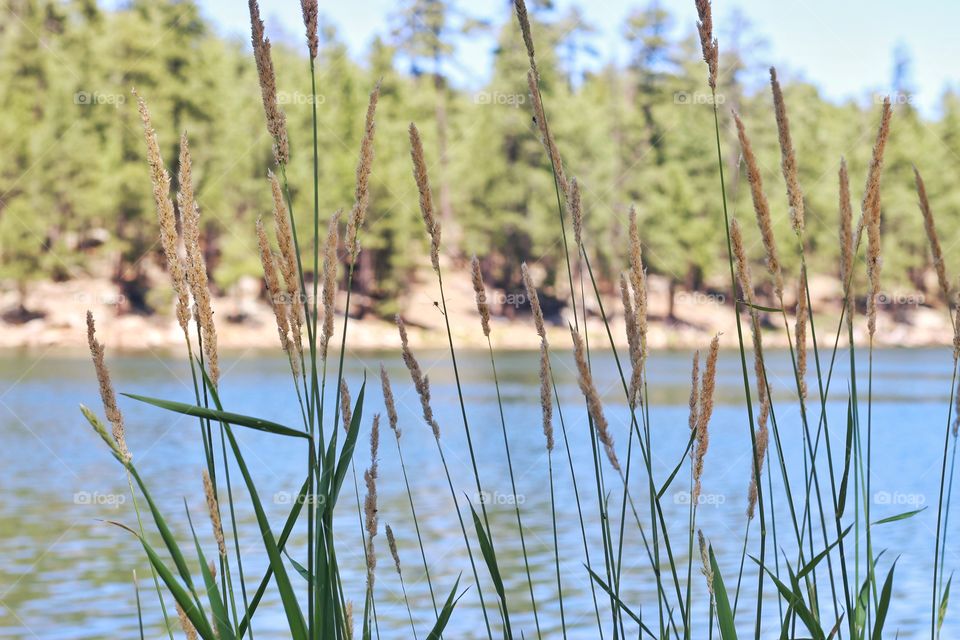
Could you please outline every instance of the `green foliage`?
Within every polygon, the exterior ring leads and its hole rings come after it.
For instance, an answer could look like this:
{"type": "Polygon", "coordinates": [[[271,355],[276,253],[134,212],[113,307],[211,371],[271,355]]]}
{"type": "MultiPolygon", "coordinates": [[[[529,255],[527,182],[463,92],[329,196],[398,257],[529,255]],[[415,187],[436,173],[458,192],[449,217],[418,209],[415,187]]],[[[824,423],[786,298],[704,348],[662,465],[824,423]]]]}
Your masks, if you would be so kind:
{"type": "MultiPolygon", "coordinates": [[[[135,86],[150,103],[166,163],[175,176],[177,132],[190,132],[210,268],[216,287],[227,292],[243,276],[260,276],[251,226],[271,206],[263,168],[269,164],[270,143],[263,129],[253,62],[241,44],[216,35],[191,1],[136,2],[112,11],[90,1],[15,0],[0,10],[0,110],[0,274],[24,287],[34,278],[67,278],[109,264],[118,283],[145,291],[144,265],[157,258],[156,224],[138,120],[129,92],[135,86]]],[[[475,92],[450,88],[447,77],[458,40],[488,26],[436,0],[409,0],[393,16],[390,40],[374,40],[361,65],[331,29],[322,34],[316,97],[298,82],[308,65],[302,53],[274,46],[281,105],[288,116],[293,158],[288,170],[298,227],[308,230],[312,222],[311,101],[319,106],[320,211],[326,215],[352,202],[356,156],[367,93],[378,78],[382,83],[377,153],[364,251],[354,282],[381,314],[393,313],[419,258],[410,246],[422,243],[404,132],[409,121],[421,123],[445,229],[445,249],[456,255],[481,254],[490,285],[519,288],[518,261],[538,259],[549,287],[558,285],[553,182],[531,118],[526,81],[527,56],[505,5],[490,80],[475,92]]],[[[545,105],[569,175],[578,177],[583,188],[586,228],[597,241],[595,262],[601,282],[615,278],[625,250],[622,231],[628,206],[638,206],[650,270],[692,290],[707,286],[723,274],[722,230],[712,223],[715,166],[703,143],[712,137],[712,109],[705,102],[699,51],[691,39],[672,36],[670,13],[654,4],[631,13],[622,28],[630,53],[628,65],[583,74],[581,58],[592,53],[582,38],[590,27],[569,31],[573,17],[542,9],[533,12],[545,105]]],[[[946,93],[940,119],[931,123],[905,104],[895,120],[884,183],[885,279],[891,286],[928,289],[929,261],[912,185],[911,158],[923,169],[935,213],[960,207],[960,193],[947,172],[932,171],[960,151],[960,97],[946,93]]],[[[825,102],[813,86],[797,82],[784,85],[807,203],[810,268],[833,273],[837,255],[836,172],[841,154],[848,154],[856,201],[870,148],[857,142],[874,126],[877,108],[825,102]]],[[[733,108],[744,114],[763,170],[778,232],[789,233],[769,94],[744,88],[745,65],[731,52],[732,72],[720,80],[721,119],[733,108]]],[[[736,170],[737,150],[726,122],[721,122],[732,200],[739,209],[749,211],[749,192],[736,170]]],[[[948,239],[960,231],[956,217],[939,215],[940,234],[948,239]]],[[[785,266],[797,267],[796,251],[785,251],[785,266]]]]}

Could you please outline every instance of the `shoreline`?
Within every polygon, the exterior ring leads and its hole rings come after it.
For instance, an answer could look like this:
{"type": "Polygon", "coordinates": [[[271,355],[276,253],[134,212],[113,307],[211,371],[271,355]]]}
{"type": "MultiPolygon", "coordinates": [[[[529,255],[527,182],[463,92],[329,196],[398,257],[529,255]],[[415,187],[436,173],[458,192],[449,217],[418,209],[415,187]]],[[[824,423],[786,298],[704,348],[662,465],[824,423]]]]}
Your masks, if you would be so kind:
{"type": "MultiPolygon", "coordinates": [[[[182,349],[183,335],[172,314],[145,315],[119,312],[122,303],[113,284],[106,279],[88,278],[58,283],[38,282],[27,296],[26,307],[44,316],[18,325],[0,321],[0,350],[40,349],[83,352],[87,349],[85,315],[89,308],[96,318],[98,338],[111,350],[131,353],[182,349]]],[[[704,348],[715,333],[720,333],[722,348],[738,347],[734,309],[721,297],[678,291],[674,296],[674,319],[668,321],[669,284],[651,275],[648,345],[653,350],[704,348]]],[[[243,293],[213,298],[220,350],[280,351],[273,312],[258,296],[258,282],[248,282],[243,293]]],[[[908,308],[880,309],[875,347],[947,347],[953,344],[953,330],[943,309],[916,304],[908,308]]],[[[401,304],[413,348],[448,348],[443,316],[435,309],[430,290],[414,282],[401,304]]],[[[468,277],[454,277],[448,291],[447,304],[455,346],[464,349],[486,349],[487,342],[481,330],[468,277]]],[[[538,340],[524,301],[510,309],[494,309],[491,338],[495,350],[537,350],[538,340]]],[[[395,324],[369,315],[361,319],[350,317],[347,348],[366,351],[398,349],[400,344],[395,324]]],[[[826,279],[818,284],[814,304],[820,347],[832,349],[841,310],[834,297],[835,284],[826,279]]],[[[789,343],[779,314],[764,314],[763,342],[769,348],[786,348],[789,343]]],[[[625,329],[618,299],[610,298],[603,300],[617,348],[626,347],[625,329]]],[[[588,337],[593,348],[609,349],[609,337],[596,309],[591,307],[586,325],[588,337]]],[[[548,319],[548,340],[559,348],[569,344],[568,314],[563,312],[548,319]]],[[[858,344],[867,345],[865,319],[856,317],[854,333],[858,344]]],[[[342,331],[344,295],[339,296],[336,336],[342,331]]],[[[9,291],[0,297],[3,308],[12,308],[14,297],[9,291]]],[[[511,299],[502,292],[492,292],[501,299],[511,299]]],[[[749,322],[744,315],[744,332],[749,331],[749,322]]],[[[847,344],[845,330],[839,344],[847,344]]],[[[792,331],[793,316],[788,316],[792,331]]]]}

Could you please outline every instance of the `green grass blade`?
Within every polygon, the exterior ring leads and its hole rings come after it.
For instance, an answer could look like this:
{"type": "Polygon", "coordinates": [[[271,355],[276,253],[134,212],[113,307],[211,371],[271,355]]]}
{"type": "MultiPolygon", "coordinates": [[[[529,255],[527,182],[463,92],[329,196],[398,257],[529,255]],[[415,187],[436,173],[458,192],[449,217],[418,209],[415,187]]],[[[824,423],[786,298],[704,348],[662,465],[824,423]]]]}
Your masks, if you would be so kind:
{"type": "Polygon", "coordinates": [[[897,560],[895,560],[884,582],[881,592],[881,596],[878,604],[875,624],[872,636],[873,640],[882,640],[882,632],[886,619],[892,594],[893,581],[897,560]]]}
{"type": "Polygon", "coordinates": [[[737,640],[737,635],[732,611],[727,591],[725,587],[719,567],[715,557],[712,545],[710,545],[708,550],[713,578],[713,584],[718,624],[722,640],[737,640]]]}
{"type": "Polygon", "coordinates": [[[159,399],[133,394],[124,393],[122,395],[175,413],[207,419],[275,434],[280,435],[305,438],[309,437],[307,433],[269,421],[239,414],[178,402],[159,399]]]}
{"type": "Polygon", "coordinates": [[[946,584],[938,610],[936,631],[936,635],[938,638],[944,621],[948,606],[950,592],[950,588],[952,580],[952,574],[946,584]]]}
{"type": "Polygon", "coordinates": [[[848,491],[849,475],[853,450],[853,435],[855,429],[851,393],[851,397],[848,401],[847,422],[844,465],[838,496],[838,504],[836,516],[839,521],[844,512],[848,491]]]}
{"type": "Polygon", "coordinates": [[[926,510],[926,506],[919,509],[909,511],[892,516],[873,522],[874,526],[908,519],[926,510]]]}
{"type": "Polygon", "coordinates": [[[505,588],[499,568],[495,552],[487,532],[479,516],[471,502],[470,507],[482,555],[486,563],[497,593],[499,597],[502,610],[504,614],[504,619],[505,631],[508,637],[512,637],[509,618],[507,612],[505,588]]]}
{"type": "Polygon", "coordinates": [[[229,616],[215,579],[209,568],[205,555],[200,544],[189,512],[186,508],[186,503],[184,499],[184,505],[195,546],[203,579],[212,613],[217,635],[221,640],[234,640],[235,636],[229,624],[229,616]]]}
{"type": "Polygon", "coordinates": [[[456,594],[462,574],[462,572],[458,577],[453,587],[438,616],[438,618],[434,626],[427,636],[427,640],[439,640],[447,624],[458,601],[467,592],[465,591],[458,596],[456,594]]]}
{"type": "Polygon", "coordinates": [[[594,581],[609,595],[616,600],[618,606],[631,618],[639,625],[640,629],[651,637],[656,639],[657,637],[642,621],[640,617],[627,605],[623,602],[617,594],[607,585],[605,581],[590,568],[585,565],[584,566],[594,581]]]}
{"type": "Polygon", "coordinates": [[[136,537],[141,543],[151,564],[196,629],[199,635],[205,640],[216,640],[216,637],[206,618],[204,611],[190,593],[177,580],[173,574],[149,543],[135,530],[121,523],[113,521],[106,521],[111,524],[127,531],[136,537]]]}

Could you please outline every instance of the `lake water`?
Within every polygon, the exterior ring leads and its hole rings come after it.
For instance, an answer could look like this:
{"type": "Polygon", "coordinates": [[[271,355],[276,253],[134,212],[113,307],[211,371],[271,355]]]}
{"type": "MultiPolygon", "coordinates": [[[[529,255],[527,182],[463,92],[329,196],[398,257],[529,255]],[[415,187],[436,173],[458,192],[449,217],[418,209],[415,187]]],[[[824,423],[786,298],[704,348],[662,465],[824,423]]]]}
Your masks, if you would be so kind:
{"type": "MultiPolygon", "coordinates": [[[[139,638],[132,571],[137,571],[149,638],[161,638],[159,606],[142,549],[130,535],[103,521],[136,522],[125,475],[77,411],[80,401],[101,410],[89,361],[50,352],[7,353],[0,360],[0,638],[139,638]]],[[[874,547],[885,550],[882,572],[897,555],[896,590],[885,637],[929,638],[930,579],[940,460],[952,363],[949,350],[888,350],[875,354],[872,506],[874,519],[925,506],[931,507],[911,519],[875,528],[874,547]]],[[[460,363],[473,438],[516,637],[536,638],[512,503],[520,501],[543,636],[560,636],[545,450],[538,401],[537,353],[498,354],[498,367],[517,484],[516,496],[510,486],[487,353],[462,353],[460,363]]],[[[485,638],[480,605],[434,438],[419,417],[419,404],[398,354],[364,352],[348,357],[348,380],[355,395],[365,370],[371,382],[364,411],[364,439],[373,413],[384,410],[376,376],[380,360],[390,371],[399,406],[403,451],[438,600],[463,571],[462,586],[472,586],[454,612],[447,638],[485,638]]],[[[728,589],[734,590],[746,521],[744,514],[750,465],[738,354],[724,351],[720,361],[718,395],[697,523],[714,545],[728,589]]],[[[196,423],[123,399],[130,448],[141,472],[185,545],[189,540],[182,498],[186,500],[211,557],[216,550],[207,526],[200,475],[202,462],[196,423]]],[[[554,461],[565,614],[570,638],[598,637],[565,444],[558,425],[554,461]]],[[[271,354],[224,354],[223,397],[226,408],[297,426],[299,412],[283,361],[271,354]]],[[[649,363],[654,474],[661,483],[680,458],[687,441],[688,353],[657,353],[649,363]]],[[[379,521],[395,529],[418,634],[426,636],[433,614],[392,433],[382,430],[379,521]]],[[[280,522],[304,476],[302,444],[238,428],[243,451],[274,522],[280,522]]],[[[593,562],[602,563],[594,473],[582,401],[567,353],[554,362],[593,562]]],[[[476,495],[447,352],[418,353],[431,379],[443,446],[461,502],[476,495]]],[[[192,394],[187,364],[176,354],[111,356],[110,365],[118,390],[189,401],[192,394]]],[[[338,511],[338,549],[347,595],[362,609],[364,578],[353,480],[349,474],[338,511]]],[[[656,590],[636,526],[628,522],[621,597],[656,626],[656,590]]],[[[381,528],[377,592],[380,637],[411,637],[399,585],[381,528]]],[[[625,462],[627,415],[611,355],[596,352],[592,363],[621,458],[625,462]]],[[[798,409],[786,395],[775,407],[795,493],[803,482],[803,451],[798,409]]],[[[687,480],[682,477],[663,497],[678,564],[686,572],[687,480]]],[[[259,580],[265,566],[249,507],[237,512],[249,583],[259,580]]],[[[828,408],[834,451],[841,451],[846,405],[846,354],[842,354],[828,408]]],[[[283,638],[283,618],[271,592],[254,620],[255,638],[283,638]]],[[[757,570],[748,559],[738,614],[744,638],[752,636],[757,570]]],[[[778,470],[774,469],[778,545],[796,561],[778,470]]],[[[770,354],[770,376],[782,394],[793,377],[787,354],[770,354]]],[[[637,455],[631,485],[647,533],[646,481],[637,455]]],[[[706,593],[697,558],[693,566],[694,619],[706,620],[706,593]]],[[[960,517],[952,519],[946,572],[960,566],[960,517]]],[[[778,605],[768,580],[764,636],[774,636],[778,605]]],[[[607,465],[613,526],[616,530],[622,496],[607,465]]],[[[944,638],[960,637],[960,616],[950,613],[944,629],[944,638]]],[[[825,619],[833,615],[827,579],[822,575],[820,589],[825,619]]],[[[303,537],[297,534],[290,547],[293,557],[304,561],[303,537]]],[[[750,553],[756,553],[757,523],[750,532],[750,553]]],[[[362,444],[356,458],[365,468],[367,448],[362,444]]],[[[488,607],[495,607],[490,586],[484,588],[488,607]]],[[[768,536],[768,559],[773,561],[773,531],[768,536]]],[[[706,637],[706,629],[697,626],[693,636],[706,637]]]]}

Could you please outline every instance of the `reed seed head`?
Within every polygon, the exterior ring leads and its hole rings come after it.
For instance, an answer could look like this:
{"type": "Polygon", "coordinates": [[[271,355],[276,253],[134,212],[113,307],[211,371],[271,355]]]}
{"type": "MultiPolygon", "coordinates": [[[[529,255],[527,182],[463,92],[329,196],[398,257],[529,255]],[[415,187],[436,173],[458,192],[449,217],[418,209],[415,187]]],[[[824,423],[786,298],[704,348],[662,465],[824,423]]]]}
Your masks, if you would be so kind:
{"type": "Polygon", "coordinates": [[[439,273],[439,253],[441,234],[440,223],[435,217],[432,197],[431,193],[421,137],[415,124],[411,123],[409,129],[409,134],[414,171],[414,176],[418,189],[421,214],[431,241],[431,262],[435,271],[439,273]]]}
{"type": "Polygon", "coordinates": [[[251,38],[258,75],[268,132],[274,138],[274,154],[277,164],[286,164],[289,160],[289,143],[287,133],[285,115],[278,104],[275,72],[272,59],[270,40],[266,38],[257,0],[249,0],[248,4],[251,22],[251,38]]]}
{"type": "Polygon", "coordinates": [[[388,544],[391,555],[394,561],[395,568],[398,575],[401,575],[401,566],[395,537],[392,529],[388,523],[385,527],[385,531],[388,544]]]}
{"type": "Polygon", "coordinates": [[[706,362],[705,369],[702,377],[696,426],[696,439],[697,443],[694,453],[693,472],[694,486],[691,501],[692,505],[697,505],[702,489],[702,478],[705,458],[709,445],[709,433],[708,426],[713,413],[717,363],[719,352],[719,334],[712,339],[706,362]]]}
{"type": "Polygon", "coordinates": [[[340,383],[340,409],[343,427],[345,432],[349,433],[352,419],[351,401],[349,389],[344,378],[341,378],[340,383]]]}
{"type": "Polygon", "coordinates": [[[351,263],[355,262],[359,248],[357,236],[365,221],[370,201],[369,182],[374,156],[374,139],[376,128],[375,115],[380,93],[380,82],[378,81],[370,95],[366,114],[364,131],[356,173],[355,200],[348,223],[346,241],[351,263]]]}
{"type": "Polygon", "coordinates": [[[395,319],[400,334],[403,359],[407,367],[421,402],[424,420],[430,427],[435,438],[439,441],[440,433],[439,426],[435,419],[430,402],[430,390],[428,378],[424,375],[420,366],[409,347],[408,338],[404,322],[398,314],[395,319]]]}
{"type": "Polygon", "coordinates": [[[852,225],[852,207],[847,166],[845,158],[841,158],[841,162],[838,176],[839,182],[840,245],[841,249],[841,259],[840,272],[845,296],[847,296],[852,276],[854,253],[854,245],[852,225]]]}
{"type": "Polygon", "coordinates": [[[861,218],[867,233],[867,267],[870,289],[868,298],[867,313],[868,331],[871,341],[876,331],[877,301],[880,289],[881,259],[881,245],[880,228],[881,224],[880,183],[886,143],[889,136],[889,129],[891,114],[891,104],[888,96],[884,101],[879,128],[874,146],[861,208],[861,218]]]}
{"type": "Polygon", "coordinates": [[[318,54],[318,47],[319,43],[318,36],[318,4],[317,0],[301,0],[301,5],[304,24],[306,32],[306,37],[311,60],[316,59],[318,54]]]}
{"type": "Polygon", "coordinates": [[[182,629],[187,639],[188,640],[197,640],[198,636],[195,628],[182,607],[179,602],[175,602],[178,618],[182,629]]]}
{"type": "Polygon", "coordinates": [[[628,214],[629,222],[628,226],[629,244],[629,277],[633,294],[635,307],[638,356],[631,361],[635,371],[632,377],[630,392],[631,397],[635,400],[638,396],[647,354],[648,310],[647,281],[642,256],[642,245],[638,227],[636,207],[631,206],[628,214]]]}
{"type": "Polygon", "coordinates": [[[700,350],[694,352],[691,374],[691,388],[688,406],[689,406],[689,413],[688,424],[691,432],[695,432],[697,426],[699,410],[700,398],[699,394],[700,390],[700,350]]]}
{"type": "Polygon", "coordinates": [[[271,307],[274,313],[282,348],[291,358],[291,364],[297,361],[292,356],[289,333],[290,329],[286,306],[282,302],[282,296],[277,269],[267,235],[261,219],[257,219],[256,228],[261,263],[263,268],[266,287],[271,307]]]}
{"type": "Polygon", "coordinates": [[[930,246],[933,263],[944,300],[950,306],[950,297],[949,293],[950,287],[948,282],[942,249],[936,229],[924,182],[918,169],[914,166],[915,181],[920,209],[924,220],[924,226],[930,246]]]}
{"type": "Polygon", "coordinates": [[[201,244],[200,231],[200,212],[194,197],[192,179],[192,162],[187,138],[185,133],[181,136],[180,153],[180,165],[178,202],[181,212],[184,244],[187,258],[187,279],[194,302],[194,314],[199,326],[203,350],[210,379],[216,387],[220,374],[217,344],[217,335],[215,327],[205,260],[201,244]]]}
{"type": "Polygon", "coordinates": [[[803,194],[799,184],[797,163],[789,126],[789,120],[781,87],[774,67],[770,67],[770,75],[781,154],[781,166],[786,185],[791,221],[794,231],[799,235],[803,233],[805,220],[803,194]]]}
{"type": "Polygon", "coordinates": [[[531,70],[536,74],[537,70],[535,56],[535,51],[526,4],[524,0],[515,0],[515,9],[529,61],[531,70]]]}
{"type": "Polygon", "coordinates": [[[323,359],[327,358],[329,343],[334,331],[335,301],[337,286],[337,276],[338,258],[337,251],[339,240],[339,222],[342,211],[338,210],[332,216],[329,224],[327,237],[324,248],[323,271],[323,289],[322,293],[323,313],[323,323],[320,340],[320,352],[323,359]]]}
{"type": "Polygon", "coordinates": [[[579,184],[575,177],[569,182],[569,190],[567,194],[567,201],[570,212],[576,243],[578,250],[582,250],[583,246],[582,231],[583,219],[581,194],[579,184]]]}
{"type": "Polygon", "coordinates": [[[748,501],[747,514],[748,520],[752,520],[754,516],[759,497],[759,489],[758,485],[757,472],[762,472],[769,441],[769,430],[765,423],[756,431],[756,466],[751,465],[751,481],[748,493],[748,501]]]}
{"type": "Polygon", "coordinates": [[[218,502],[212,481],[207,470],[205,468],[202,473],[205,497],[213,532],[218,546],[218,550],[221,557],[226,557],[226,550],[225,541],[218,502]]]}
{"type": "Polygon", "coordinates": [[[538,295],[528,268],[526,262],[521,263],[521,273],[529,300],[536,330],[542,340],[546,340],[546,334],[544,318],[538,295]]]}
{"type": "Polygon", "coordinates": [[[751,144],[739,115],[734,111],[734,117],[736,124],[743,157],[747,168],[748,181],[751,189],[751,195],[758,224],[766,253],[767,265],[769,271],[774,280],[774,287],[777,298],[782,304],[784,287],[780,262],[772,226],[769,204],[763,189],[761,173],[751,144]]]}
{"type": "Polygon", "coordinates": [[[751,272],[746,254],[742,233],[742,228],[737,218],[732,218],[730,225],[731,242],[736,269],[737,279],[744,302],[748,304],[752,304],[753,295],[752,280],[751,272]]]}
{"type": "Polygon", "coordinates": [[[189,296],[183,263],[177,249],[178,234],[174,207],[170,197],[170,177],[163,163],[157,138],[149,111],[145,102],[134,89],[133,94],[136,98],[143,126],[147,149],[147,157],[150,168],[153,192],[159,223],[161,244],[177,301],[176,306],[176,317],[185,337],[189,337],[189,296]]]}
{"type": "Polygon", "coordinates": [[[280,183],[275,174],[271,171],[268,175],[270,182],[274,205],[274,222],[281,258],[280,267],[286,290],[286,305],[289,309],[288,315],[292,332],[292,341],[298,357],[302,354],[302,324],[304,317],[304,295],[301,291],[296,244],[294,238],[290,216],[280,183]]]}
{"type": "Polygon", "coordinates": [[[797,374],[799,379],[801,399],[806,399],[808,393],[806,380],[807,366],[807,356],[806,331],[809,311],[807,295],[807,279],[805,270],[801,275],[801,280],[798,289],[798,301],[795,326],[795,346],[797,354],[797,374]]]}
{"type": "Polygon", "coordinates": [[[549,354],[548,345],[545,339],[542,339],[540,345],[540,367],[539,371],[540,387],[540,397],[542,413],[543,430],[546,441],[546,447],[548,452],[552,452],[554,445],[553,422],[552,424],[553,411],[551,385],[552,375],[549,358],[549,354]]]}
{"type": "Polygon", "coordinates": [[[94,365],[100,393],[106,416],[112,427],[112,439],[116,446],[115,450],[126,464],[130,462],[131,457],[125,441],[125,431],[123,417],[116,402],[116,396],[109,372],[104,359],[105,349],[95,336],[95,322],[91,312],[87,311],[86,317],[88,345],[94,365]]]}
{"type": "Polygon", "coordinates": [[[382,391],[390,428],[393,430],[398,441],[401,435],[401,431],[398,426],[398,415],[390,381],[388,373],[382,363],[380,365],[380,374],[382,391]]]}
{"type": "Polygon", "coordinates": [[[559,189],[564,194],[568,193],[569,185],[563,167],[561,156],[548,126],[540,92],[538,74],[532,68],[528,73],[528,85],[535,122],[539,130],[542,143],[546,148],[559,189]]]}
{"type": "Polygon", "coordinates": [[[379,476],[378,464],[379,430],[380,415],[375,413],[372,424],[370,439],[370,465],[364,475],[367,492],[364,504],[365,527],[368,535],[371,539],[377,535],[378,528],[377,490],[376,481],[379,476]]]}
{"type": "Polygon", "coordinates": [[[471,264],[472,283],[474,288],[475,298],[481,322],[483,332],[486,337],[490,337],[490,313],[485,290],[480,263],[476,255],[474,255],[471,264]]]}
{"type": "Polygon", "coordinates": [[[632,369],[630,384],[628,389],[629,397],[629,404],[631,408],[635,407],[641,385],[643,364],[642,340],[637,317],[631,297],[630,290],[626,275],[622,273],[620,279],[620,286],[621,300],[624,310],[624,319],[631,365],[632,369]]]}
{"type": "Polygon", "coordinates": [[[593,421],[594,428],[600,441],[603,445],[608,459],[615,470],[620,471],[621,467],[617,457],[612,436],[609,430],[609,426],[604,414],[600,398],[592,377],[586,358],[584,341],[576,329],[571,326],[570,328],[578,374],[578,383],[587,403],[589,414],[593,421]]]}
{"type": "Polygon", "coordinates": [[[698,14],[698,30],[703,58],[708,67],[708,82],[711,90],[715,91],[717,84],[718,58],[718,41],[713,35],[713,25],[711,4],[710,0],[695,0],[696,7],[698,14]]]}

